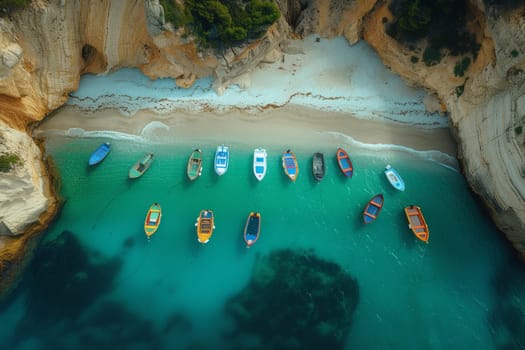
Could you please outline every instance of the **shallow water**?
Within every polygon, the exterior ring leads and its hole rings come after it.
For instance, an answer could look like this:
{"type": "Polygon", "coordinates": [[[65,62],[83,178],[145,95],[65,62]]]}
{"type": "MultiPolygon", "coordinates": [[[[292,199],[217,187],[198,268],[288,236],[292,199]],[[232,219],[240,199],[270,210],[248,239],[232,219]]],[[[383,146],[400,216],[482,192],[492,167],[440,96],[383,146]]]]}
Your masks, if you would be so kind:
{"type": "MultiPolygon", "coordinates": [[[[286,248],[312,262],[312,266],[324,266],[317,258],[333,263],[356,280],[358,292],[351,296],[358,306],[343,313],[352,322],[344,327],[343,341],[332,344],[331,348],[359,349],[428,348],[462,348],[491,349],[524,347],[525,272],[471,193],[463,177],[453,169],[410,153],[362,148],[348,144],[304,145],[295,147],[300,169],[297,182],[291,183],[281,171],[281,150],[267,144],[269,169],[261,183],[252,174],[252,153],[257,144],[230,144],[231,160],[227,174],[218,178],[212,167],[215,144],[157,144],[118,139],[112,140],[113,149],[107,159],[95,168],[87,169],[88,156],[104,139],[54,137],[46,141],[47,153],[55,159],[63,181],[61,192],[66,201],[58,220],[51,227],[16,293],[0,310],[0,342],[7,349],[176,349],[247,349],[276,348],[259,335],[249,336],[224,308],[243,290],[261,303],[252,303],[271,315],[286,315],[286,325],[297,334],[310,334],[293,315],[302,313],[293,300],[268,310],[273,289],[246,289],[262,258],[286,248]],[[421,206],[430,227],[429,245],[418,241],[409,230],[402,208],[412,203],[421,206]],[[200,209],[213,209],[217,227],[208,245],[197,243],[194,224],[200,209]],[[241,233],[250,210],[262,213],[262,236],[252,248],[246,249],[241,233]],[[159,229],[148,244],[142,228],[146,212],[152,201],[162,204],[163,218],[159,229]],[[187,158],[195,146],[204,151],[204,168],[202,177],[191,183],[184,177],[187,158]],[[384,193],[385,205],[377,220],[367,226],[362,223],[362,210],[369,199],[377,193],[384,193]],[[134,181],[127,179],[128,168],[147,151],[154,151],[157,159],[143,177],[134,181]],[[335,149],[343,145],[352,157],[355,177],[346,180],[340,173],[335,160],[335,149]],[[320,183],[315,182],[310,170],[314,151],[324,151],[328,173],[320,183]],[[406,192],[397,192],[388,183],[382,171],[390,162],[406,182],[406,192]]],[[[275,270],[271,276],[284,286],[293,284],[298,299],[306,295],[327,295],[331,290],[313,282],[306,288],[292,277],[275,270]]],[[[314,343],[304,344],[295,335],[277,348],[317,348],[314,343]]],[[[338,305],[334,299],[334,305],[316,305],[324,311],[338,305]]],[[[260,322],[260,335],[272,323],[260,322]]],[[[335,330],[326,331],[331,339],[338,339],[335,330]]],[[[246,320],[256,317],[247,309],[246,320]]]]}

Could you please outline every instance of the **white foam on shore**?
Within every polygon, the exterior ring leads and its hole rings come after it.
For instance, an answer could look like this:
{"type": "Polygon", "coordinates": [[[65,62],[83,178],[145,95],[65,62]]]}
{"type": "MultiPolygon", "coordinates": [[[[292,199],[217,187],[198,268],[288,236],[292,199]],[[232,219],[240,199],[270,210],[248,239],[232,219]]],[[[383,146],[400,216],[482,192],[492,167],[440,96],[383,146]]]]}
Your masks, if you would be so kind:
{"type": "Polygon", "coordinates": [[[404,146],[392,144],[383,144],[379,143],[375,144],[364,143],[356,140],[350,136],[339,132],[326,132],[325,134],[333,136],[334,138],[343,139],[345,143],[364,149],[372,151],[376,154],[381,154],[381,152],[395,151],[407,153],[422,159],[433,162],[459,173],[459,165],[456,158],[440,151],[434,150],[423,151],[404,146]]]}
{"type": "Polygon", "coordinates": [[[257,111],[269,105],[283,106],[289,103],[322,110],[350,113],[359,118],[387,120],[413,124],[428,128],[447,126],[447,119],[438,114],[429,114],[426,110],[423,101],[426,94],[424,90],[410,87],[400,78],[388,70],[382,63],[373,50],[363,41],[351,47],[343,37],[316,41],[314,35],[294,43],[302,53],[292,55],[286,54],[284,60],[270,64],[263,64],[251,73],[249,87],[242,89],[235,85],[228,88],[223,95],[219,95],[212,89],[213,79],[209,78],[198,79],[191,88],[185,89],[177,86],[174,79],[168,78],[152,80],[144,75],[137,69],[122,69],[106,75],[86,75],[82,77],[79,89],[70,95],[68,104],[92,111],[107,108],[118,109],[123,115],[132,115],[141,109],[150,109],[158,113],[169,113],[179,109],[198,111],[213,109],[220,110],[238,108],[257,111]]]}

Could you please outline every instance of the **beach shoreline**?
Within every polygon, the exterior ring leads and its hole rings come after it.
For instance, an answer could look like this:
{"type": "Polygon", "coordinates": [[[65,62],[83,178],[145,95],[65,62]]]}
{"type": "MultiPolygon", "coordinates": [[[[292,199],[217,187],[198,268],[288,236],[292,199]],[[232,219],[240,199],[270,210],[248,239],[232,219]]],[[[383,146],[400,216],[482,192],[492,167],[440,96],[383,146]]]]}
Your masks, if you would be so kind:
{"type": "Polygon", "coordinates": [[[94,112],[87,112],[75,106],[64,106],[46,119],[34,130],[34,137],[48,137],[54,134],[83,137],[92,136],[106,132],[135,136],[154,142],[165,143],[189,143],[202,142],[266,144],[289,147],[320,145],[333,142],[334,138],[341,138],[341,143],[347,143],[351,140],[358,144],[400,147],[422,152],[438,151],[455,159],[457,146],[448,128],[424,128],[410,123],[404,124],[398,122],[380,121],[358,118],[349,113],[333,112],[295,105],[287,105],[283,107],[256,112],[232,108],[226,111],[215,111],[197,112],[189,110],[177,110],[170,113],[160,114],[150,110],[142,110],[131,116],[124,116],[116,109],[105,109],[94,112]]]}

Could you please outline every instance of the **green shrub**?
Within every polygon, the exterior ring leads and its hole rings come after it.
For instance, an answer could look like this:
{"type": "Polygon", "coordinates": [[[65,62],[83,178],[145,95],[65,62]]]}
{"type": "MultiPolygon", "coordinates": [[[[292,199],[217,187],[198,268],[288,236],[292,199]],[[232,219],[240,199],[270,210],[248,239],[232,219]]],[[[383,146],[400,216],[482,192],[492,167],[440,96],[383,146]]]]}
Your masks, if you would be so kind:
{"type": "Polygon", "coordinates": [[[515,49],[514,48],[511,52],[511,56],[514,58],[516,58],[518,55],[519,54],[517,50],[515,49]]]}
{"type": "Polygon", "coordinates": [[[193,21],[191,14],[187,8],[179,4],[174,0],[161,0],[159,1],[162,6],[164,10],[165,20],[166,22],[170,22],[176,28],[182,27],[193,21]]]}
{"type": "Polygon", "coordinates": [[[0,155],[0,172],[7,172],[9,171],[16,165],[20,162],[20,160],[18,156],[13,154],[3,154],[5,155],[0,155]]]}
{"type": "Polygon", "coordinates": [[[432,66],[438,64],[441,60],[442,56],[440,51],[441,50],[430,47],[428,47],[424,50],[423,55],[423,59],[424,63],[428,66],[432,66]]]}
{"type": "Polygon", "coordinates": [[[420,59],[416,56],[411,56],[411,57],[410,59],[413,64],[417,63],[419,60],[420,59]]]}
{"type": "Polygon", "coordinates": [[[514,129],[514,130],[517,135],[520,135],[522,133],[523,129],[523,127],[521,126],[519,126],[514,129]]]}
{"type": "Polygon", "coordinates": [[[471,52],[475,60],[480,47],[476,40],[474,33],[469,32],[465,25],[468,11],[468,0],[392,0],[389,6],[389,8],[394,17],[392,21],[387,25],[387,34],[399,41],[407,44],[424,38],[428,40],[429,46],[438,49],[447,49],[451,55],[462,55],[471,52]]]}
{"type": "Polygon", "coordinates": [[[277,6],[272,0],[186,0],[184,9],[172,0],[160,0],[165,10],[165,17],[168,22],[172,22],[176,26],[186,26],[194,34],[201,45],[217,47],[229,46],[253,38],[258,38],[264,34],[268,26],[275,22],[281,16],[277,6]]]}
{"type": "Polygon", "coordinates": [[[457,77],[462,77],[465,75],[464,74],[470,65],[471,61],[469,57],[465,57],[461,60],[457,61],[455,66],[454,69],[454,75],[457,77]]]}

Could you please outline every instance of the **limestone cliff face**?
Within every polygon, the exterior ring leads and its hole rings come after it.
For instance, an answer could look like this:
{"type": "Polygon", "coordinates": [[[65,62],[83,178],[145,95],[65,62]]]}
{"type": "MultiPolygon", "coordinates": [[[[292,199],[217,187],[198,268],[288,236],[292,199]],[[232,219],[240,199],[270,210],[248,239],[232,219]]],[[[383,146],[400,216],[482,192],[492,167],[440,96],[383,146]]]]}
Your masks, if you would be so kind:
{"type": "Polygon", "coordinates": [[[525,5],[511,11],[498,8],[485,8],[482,0],[470,2],[470,16],[468,25],[477,35],[477,39],[481,44],[479,54],[466,73],[466,77],[454,77],[453,70],[458,57],[445,57],[437,66],[427,67],[422,62],[412,63],[411,58],[415,53],[404,47],[385,34],[383,21],[390,20],[391,16],[386,3],[378,3],[364,21],[363,38],[374,47],[385,64],[395,72],[414,84],[426,87],[437,94],[448,111],[459,146],[459,157],[463,166],[464,173],[471,187],[483,200],[489,209],[495,222],[519,251],[525,256],[525,140],[521,129],[525,127],[525,5]],[[459,97],[457,87],[465,89],[459,97]]]}
{"type": "MultiPolygon", "coordinates": [[[[42,120],[49,113],[64,104],[70,92],[77,89],[80,76],[87,73],[105,73],[123,67],[138,67],[151,78],[174,77],[180,86],[191,86],[197,77],[212,76],[217,77],[215,87],[220,92],[248,72],[260,62],[280,58],[278,46],[287,36],[288,25],[283,19],[272,26],[262,39],[244,46],[232,49],[220,56],[211,51],[199,51],[191,38],[181,29],[169,28],[164,21],[163,9],[157,0],[103,0],[97,1],[33,0],[29,7],[6,18],[0,18],[0,130],[3,135],[0,139],[0,153],[16,154],[23,160],[16,169],[2,177],[0,203],[0,234],[16,235],[36,231],[37,224],[50,220],[57,209],[46,168],[39,165],[42,155],[28,134],[32,123],[42,120]]],[[[16,277],[21,256],[26,252],[25,243],[31,237],[24,235],[16,237],[0,237],[0,292],[5,290],[4,285],[16,277]]]]}
{"type": "MultiPolygon", "coordinates": [[[[13,234],[22,233],[56,210],[56,202],[49,199],[50,187],[45,168],[39,166],[41,154],[30,138],[22,137],[13,130],[30,131],[31,122],[40,120],[65,102],[69,93],[77,89],[80,75],[88,73],[105,73],[121,67],[138,67],[151,78],[174,77],[180,86],[190,86],[198,77],[211,76],[216,78],[214,86],[219,93],[233,83],[246,87],[249,83],[249,72],[260,63],[279,59],[283,51],[292,50],[287,44],[287,39],[315,33],[327,37],[342,35],[352,44],[363,38],[376,50],[385,64],[409,82],[426,88],[437,95],[442,103],[441,108],[448,111],[460,148],[460,156],[468,182],[491,209],[496,222],[518,249],[525,253],[525,177],[524,132],[518,132],[525,124],[525,8],[509,11],[484,7],[482,0],[471,0],[469,26],[476,34],[481,46],[479,54],[467,72],[466,79],[454,77],[453,69],[458,57],[445,57],[437,66],[427,67],[422,62],[412,63],[411,58],[420,48],[411,51],[385,34],[385,23],[391,19],[387,1],[367,0],[277,0],[282,16],[260,40],[218,54],[209,50],[198,50],[193,41],[182,29],[168,28],[163,19],[163,10],[157,0],[103,0],[97,1],[33,0],[31,6],[7,19],[0,19],[0,127],[4,136],[1,143],[11,152],[21,155],[28,149],[34,150],[24,159],[24,167],[9,175],[15,190],[0,199],[2,220],[13,234]],[[25,210],[14,204],[11,196],[34,199],[22,201],[30,210],[25,210]],[[464,86],[464,93],[459,98],[456,89],[464,86]],[[18,217],[22,211],[26,217],[18,217]]],[[[0,275],[6,280],[5,264],[1,261],[14,260],[1,255],[4,251],[23,252],[22,239],[4,238],[0,247],[0,275]]]]}

